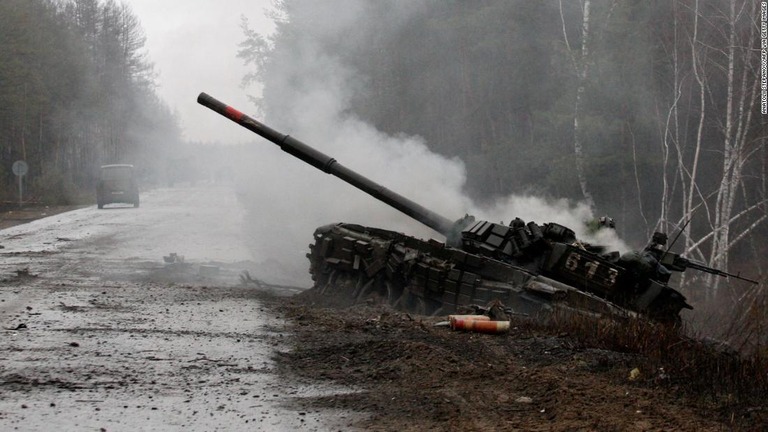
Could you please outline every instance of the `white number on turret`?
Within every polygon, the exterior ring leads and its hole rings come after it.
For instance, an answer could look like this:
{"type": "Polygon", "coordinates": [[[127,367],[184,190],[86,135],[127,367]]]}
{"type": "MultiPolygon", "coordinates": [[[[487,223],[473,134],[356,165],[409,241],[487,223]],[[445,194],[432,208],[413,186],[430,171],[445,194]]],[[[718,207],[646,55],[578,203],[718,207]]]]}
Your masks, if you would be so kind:
{"type": "Polygon", "coordinates": [[[599,283],[608,287],[611,287],[616,284],[619,273],[617,269],[596,260],[592,260],[577,252],[571,252],[567,257],[564,264],[565,269],[579,276],[599,283]]]}

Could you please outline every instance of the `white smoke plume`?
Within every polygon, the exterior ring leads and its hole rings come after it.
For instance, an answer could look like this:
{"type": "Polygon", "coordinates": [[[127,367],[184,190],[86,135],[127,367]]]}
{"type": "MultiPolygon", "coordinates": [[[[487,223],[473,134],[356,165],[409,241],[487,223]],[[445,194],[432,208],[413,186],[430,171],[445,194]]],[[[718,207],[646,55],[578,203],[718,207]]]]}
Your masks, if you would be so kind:
{"type": "MultiPolygon", "coordinates": [[[[303,142],[335,158],[343,165],[452,220],[458,219],[468,213],[493,222],[508,222],[516,217],[540,223],[557,222],[574,229],[580,237],[586,236],[584,222],[593,218],[587,206],[560,200],[552,201],[531,196],[508,196],[483,209],[462,192],[466,181],[466,171],[462,160],[445,157],[430,151],[423,139],[413,136],[389,136],[357,118],[349,109],[354,92],[364,88],[365,77],[360,76],[340,59],[325,54],[315,42],[321,38],[340,37],[365,24],[367,2],[346,0],[343,7],[335,8],[334,17],[320,18],[329,12],[320,6],[313,9],[310,1],[298,18],[314,15],[313,34],[301,35],[295,45],[284,52],[268,73],[264,97],[266,124],[303,142]]],[[[258,260],[275,260],[292,275],[289,282],[307,286],[311,284],[307,274],[308,262],[304,257],[315,227],[334,222],[348,222],[394,230],[424,238],[442,238],[439,234],[336,178],[328,175],[280,151],[278,147],[260,138],[254,147],[242,196],[249,210],[250,241],[258,260]]],[[[603,240],[625,249],[611,231],[603,240]]],[[[407,19],[408,14],[423,12],[416,7],[401,12],[400,19],[407,19]]],[[[273,273],[262,277],[275,279],[273,273]]]]}

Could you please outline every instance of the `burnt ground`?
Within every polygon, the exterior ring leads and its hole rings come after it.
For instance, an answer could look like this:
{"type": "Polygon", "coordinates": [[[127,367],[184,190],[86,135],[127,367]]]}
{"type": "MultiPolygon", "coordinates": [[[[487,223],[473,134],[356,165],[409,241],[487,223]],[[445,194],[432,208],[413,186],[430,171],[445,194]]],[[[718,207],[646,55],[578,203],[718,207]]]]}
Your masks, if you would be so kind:
{"type": "Polygon", "coordinates": [[[392,310],[387,306],[370,303],[347,306],[309,290],[293,297],[265,300],[291,321],[291,350],[278,354],[277,363],[282,374],[314,382],[340,384],[354,388],[356,392],[298,399],[297,403],[308,410],[330,408],[368,412],[372,416],[350,425],[370,430],[403,431],[449,430],[566,431],[661,431],[768,430],[768,414],[763,407],[728,404],[727,395],[711,396],[687,392],[662,370],[639,370],[638,378],[630,379],[631,370],[646,364],[640,355],[590,348],[566,334],[546,329],[523,319],[513,319],[510,334],[492,335],[458,332],[434,324],[447,318],[418,316],[392,310]]]}

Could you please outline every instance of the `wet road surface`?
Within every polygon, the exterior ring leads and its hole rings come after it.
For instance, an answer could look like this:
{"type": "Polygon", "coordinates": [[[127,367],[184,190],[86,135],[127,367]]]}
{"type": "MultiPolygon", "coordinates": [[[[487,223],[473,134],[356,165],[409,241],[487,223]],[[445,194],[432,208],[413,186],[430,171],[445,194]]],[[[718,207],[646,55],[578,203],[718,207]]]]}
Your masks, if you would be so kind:
{"type": "Polygon", "coordinates": [[[115,205],[99,211],[95,206],[54,216],[0,231],[0,345],[0,430],[84,430],[107,431],[140,430],[333,430],[349,421],[350,414],[330,411],[300,412],[291,408],[291,398],[317,394],[321,390],[278,380],[273,372],[272,352],[284,349],[285,322],[263,306],[250,288],[238,286],[238,275],[252,260],[241,230],[244,215],[234,195],[226,186],[153,190],[142,194],[142,208],[115,205]]]}

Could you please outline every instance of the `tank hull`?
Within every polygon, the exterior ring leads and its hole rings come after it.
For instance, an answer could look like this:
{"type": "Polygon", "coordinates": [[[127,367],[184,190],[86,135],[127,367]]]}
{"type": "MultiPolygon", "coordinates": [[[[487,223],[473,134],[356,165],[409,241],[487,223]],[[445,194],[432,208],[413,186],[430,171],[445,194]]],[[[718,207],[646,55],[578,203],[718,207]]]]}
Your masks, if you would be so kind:
{"type": "Polygon", "coordinates": [[[357,225],[341,223],[319,227],[314,234],[315,242],[309,247],[310,272],[315,283],[314,288],[323,294],[347,296],[350,301],[363,301],[370,298],[377,298],[399,309],[427,315],[461,312],[471,306],[485,306],[492,302],[500,302],[516,314],[535,316],[557,312],[624,319],[638,317],[637,313],[620,307],[605,299],[554,280],[534,271],[485,256],[466,252],[434,240],[427,241],[392,231],[357,225]]]}

